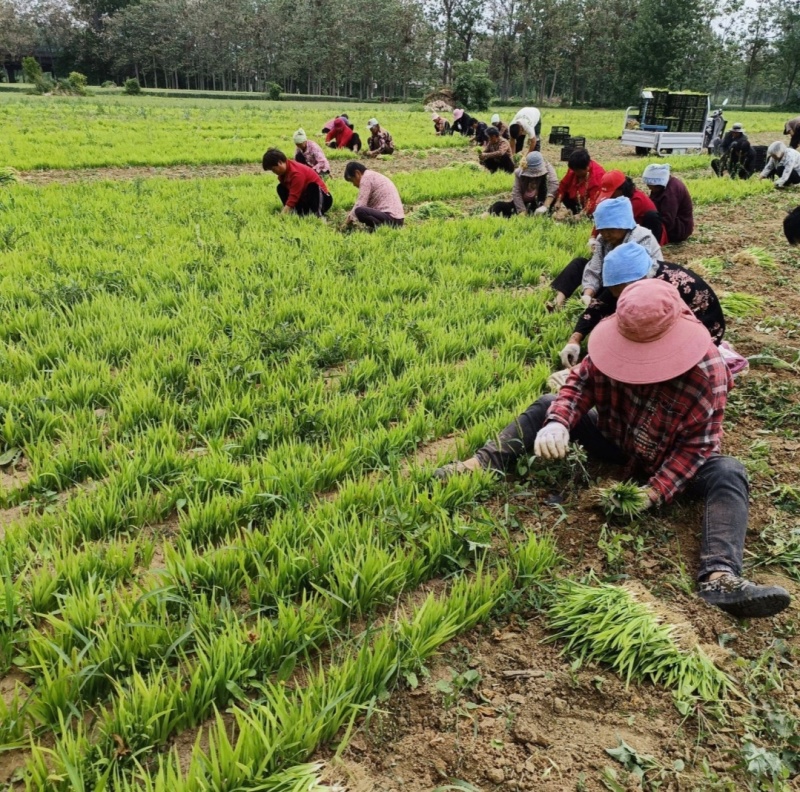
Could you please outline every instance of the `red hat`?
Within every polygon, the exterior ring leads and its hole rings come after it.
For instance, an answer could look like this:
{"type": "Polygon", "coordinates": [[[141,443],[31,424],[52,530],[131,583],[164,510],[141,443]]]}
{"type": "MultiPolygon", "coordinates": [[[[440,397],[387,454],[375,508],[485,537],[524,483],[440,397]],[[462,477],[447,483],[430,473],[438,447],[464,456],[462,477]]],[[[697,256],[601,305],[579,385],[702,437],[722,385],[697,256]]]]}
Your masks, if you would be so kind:
{"type": "Polygon", "coordinates": [[[601,190],[599,194],[598,202],[606,199],[612,197],[613,193],[623,185],[627,177],[622,171],[616,170],[612,170],[606,172],[603,176],[601,182],[601,190]]]}
{"type": "Polygon", "coordinates": [[[652,384],[667,381],[687,372],[701,361],[713,343],[709,331],[695,316],[683,300],[675,286],[659,279],[644,279],[636,282],[625,288],[618,301],[616,313],[600,322],[589,337],[588,347],[589,357],[601,372],[612,379],[629,384],[652,384]]]}

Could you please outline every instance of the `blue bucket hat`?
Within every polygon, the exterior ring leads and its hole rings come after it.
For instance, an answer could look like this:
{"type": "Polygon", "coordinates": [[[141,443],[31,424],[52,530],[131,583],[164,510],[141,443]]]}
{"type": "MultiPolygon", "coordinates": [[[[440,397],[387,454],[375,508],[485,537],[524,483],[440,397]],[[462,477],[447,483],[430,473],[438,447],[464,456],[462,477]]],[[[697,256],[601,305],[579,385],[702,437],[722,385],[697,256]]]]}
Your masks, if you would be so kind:
{"type": "Polygon", "coordinates": [[[602,277],[604,287],[610,287],[637,281],[646,277],[652,265],[651,257],[644,247],[634,242],[629,242],[618,246],[606,255],[603,262],[602,277]]]}
{"type": "Polygon", "coordinates": [[[636,227],[631,201],[626,197],[622,196],[617,198],[611,198],[601,201],[597,206],[594,213],[594,222],[597,229],[624,229],[629,230],[636,227]]]}

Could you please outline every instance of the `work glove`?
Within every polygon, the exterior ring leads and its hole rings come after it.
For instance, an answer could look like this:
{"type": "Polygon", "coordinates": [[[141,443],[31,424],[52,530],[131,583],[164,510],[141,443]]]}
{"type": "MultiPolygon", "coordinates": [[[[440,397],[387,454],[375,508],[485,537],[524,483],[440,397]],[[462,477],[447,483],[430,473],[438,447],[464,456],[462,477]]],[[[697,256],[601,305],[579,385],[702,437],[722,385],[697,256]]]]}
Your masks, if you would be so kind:
{"type": "Polygon", "coordinates": [[[587,243],[587,245],[590,251],[594,252],[595,249],[599,243],[597,238],[595,237],[590,237],[587,243]]]}
{"type": "Polygon", "coordinates": [[[587,294],[586,293],[581,296],[581,300],[586,307],[588,307],[591,303],[594,298],[593,295],[587,294]]]}
{"type": "Polygon", "coordinates": [[[534,452],[535,456],[545,459],[560,459],[565,457],[567,453],[569,444],[569,431],[566,426],[556,421],[551,421],[539,430],[534,442],[534,452]]]}
{"type": "Polygon", "coordinates": [[[571,368],[579,362],[580,354],[580,344],[569,343],[561,350],[560,357],[562,365],[567,368],[571,368]]]}
{"type": "Polygon", "coordinates": [[[536,216],[540,216],[545,215],[547,214],[549,210],[547,206],[541,205],[543,206],[540,206],[535,210],[533,214],[536,216]]]}

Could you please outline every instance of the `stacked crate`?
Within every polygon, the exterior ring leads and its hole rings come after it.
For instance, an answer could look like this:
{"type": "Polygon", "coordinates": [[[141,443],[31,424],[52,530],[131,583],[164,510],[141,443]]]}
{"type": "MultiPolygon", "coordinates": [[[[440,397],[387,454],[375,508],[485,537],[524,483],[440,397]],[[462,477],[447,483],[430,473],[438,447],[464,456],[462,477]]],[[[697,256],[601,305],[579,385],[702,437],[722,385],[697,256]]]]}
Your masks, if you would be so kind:
{"type": "Polygon", "coordinates": [[[642,99],[640,103],[639,112],[639,121],[640,125],[650,125],[659,124],[663,117],[668,115],[667,110],[669,91],[665,89],[660,89],[650,88],[646,90],[652,93],[653,98],[648,100],[642,99]]]}
{"type": "Polygon", "coordinates": [[[668,115],[671,119],[670,131],[681,132],[703,132],[707,109],[707,95],[690,92],[671,92],[668,99],[668,115]]]}
{"type": "Polygon", "coordinates": [[[577,149],[585,148],[586,139],[582,136],[580,137],[568,137],[564,140],[564,144],[561,150],[560,160],[563,162],[568,160],[570,155],[577,149]]]}
{"type": "Polygon", "coordinates": [[[549,143],[552,145],[563,145],[569,137],[570,130],[570,126],[552,126],[549,138],[549,143]]]}

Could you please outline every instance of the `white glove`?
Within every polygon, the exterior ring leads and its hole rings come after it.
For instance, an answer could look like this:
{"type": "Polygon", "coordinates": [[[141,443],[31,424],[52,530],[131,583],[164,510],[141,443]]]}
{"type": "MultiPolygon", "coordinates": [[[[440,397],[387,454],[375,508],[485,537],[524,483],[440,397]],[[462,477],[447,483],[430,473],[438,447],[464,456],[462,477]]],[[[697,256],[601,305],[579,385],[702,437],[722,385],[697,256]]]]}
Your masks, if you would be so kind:
{"type": "Polygon", "coordinates": [[[571,368],[578,363],[580,356],[580,344],[569,343],[561,350],[560,357],[562,364],[567,368],[571,368]]]}
{"type": "Polygon", "coordinates": [[[567,453],[569,444],[569,432],[566,426],[556,421],[551,421],[541,428],[537,434],[534,444],[534,454],[538,457],[545,459],[560,459],[565,457],[567,453]]]}
{"type": "Polygon", "coordinates": [[[590,237],[588,241],[587,245],[590,251],[594,251],[598,244],[598,239],[595,237],[590,237]]]}
{"type": "Polygon", "coordinates": [[[585,294],[581,295],[581,300],[586,307],[588,307],[591,303],[593,299],[593,295],[585,294]]]}
{"type": "Polygon", "coordinates": [[[533,214],[536,216],[540,216],[545,215],[547,214],[549,210],[547,206],[541,205],[543,206],[540,206],[535,210],[533,214]]]}

